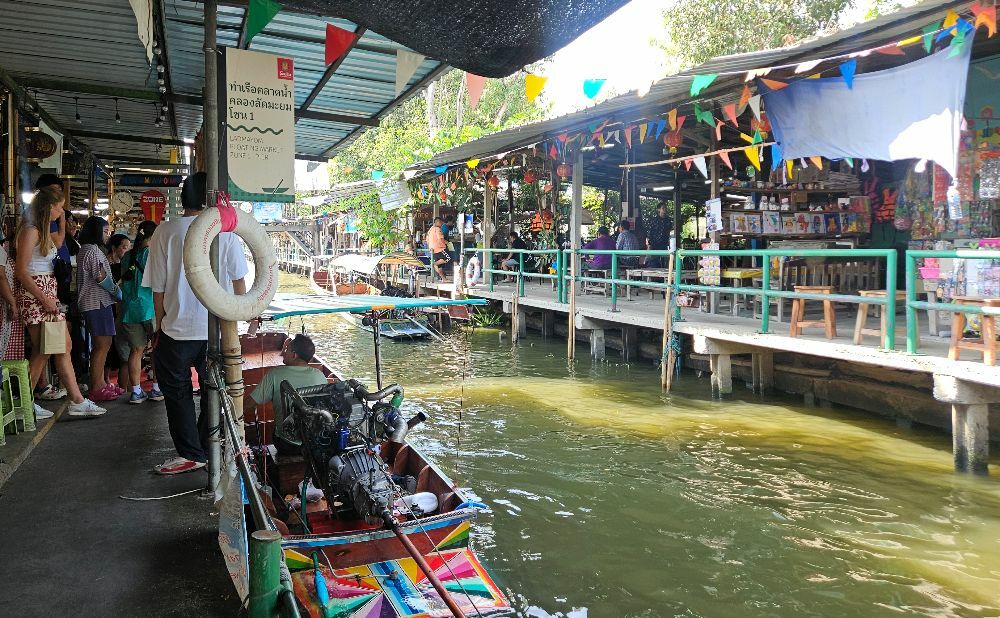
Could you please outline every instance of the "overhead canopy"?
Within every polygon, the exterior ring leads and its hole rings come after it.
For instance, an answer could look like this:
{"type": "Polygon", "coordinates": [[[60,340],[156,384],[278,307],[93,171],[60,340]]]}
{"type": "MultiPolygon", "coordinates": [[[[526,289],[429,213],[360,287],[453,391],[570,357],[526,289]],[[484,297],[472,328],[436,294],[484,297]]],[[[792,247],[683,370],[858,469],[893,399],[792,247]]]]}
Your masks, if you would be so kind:
{"type": "Polygon", "coordinates": [[[470,0],[459,3],[440,0],[383,0],[376,2],[352,0],[284,0],[285,8],[323,15],[337,15],[363,25],[422,54],[483,77],[504,77],[557,51],[625,4],[628,0],[470,0]]]}
{"type": "Polygon", "coordinates": [[[296,316],[335,313],[365,313],[371,311],[424,308],[459,305],[487,305],[487,299],[475,299],[453,300],[433,297],[413,298],[403,298],[369,295],[355,295],[333,296],[287,294],[280,293],[275,296],[262,318],[273,320],[296,316]]]}
{"type": "MultiPolygon", "coordinates": [[[[790,67],[777,71],[789,71],[799,62],[858,51],[897,41],[920,32],[926,24],[944,18],[948,11],[966,9],[968,1],[929,0],[827,36],[815,37],[791,46],[757,52],[718,57],[698,66],[656,82],[645,96],[632,92],[568,115],[498,132],[442,152],[408,169],[424,175],[436,175],[435,168],[445,165],[462,165],[473,159],[487,160],[543,143],[565,133],[580,133],[606,121],[605,131],[661,116],[670,108],[691,103],[690,87],[694,75],[717,74],[717,78],[696,99],[706,109],[715,109],[739,99],[747,71],[767,67],[790,67]]],[[[624,138],[617,143],[585,153],[585,185],[615,189],[621,185],[625,151],[624,138]]],[[[711,150],[711,128],[689,117],[685,126],[685,141],[675,156],[691,155],[711,150]]],[[[650,189],[673,185],[677,179],[668,164],[641,168],[637,171],[638,183],[650,189]]],[[[634,148],[635,164],[669,158],[661,141],[647,139],[644,146],[634,148]]],[[[751,133],[748,113],[743,116],[738,130],[726,122],[720,147],[741,145],[739,132],[751,133]]],[[[973,57],[1000,53],[1000,37],[976,37],[973,57]]],[[[865,72],[900,63],[900,57],[875,55],[865,58],[865,72]]],[[[688,190],[704,194],[704,177],[693,169],[685,173],[682,166],[678,174],[689,179],[688,190]]],[[[912,47],[914,54],[923,52],[920,45],[912,47]]]]}
{"type": "Polygon", "coordinates": [[[393,254],[371,256],[356,254],[341,254],[330,262],[332,267],[369,275],[375,272],[379,266],[398,265],[403,265],[417,268],[426,266],[423,262],[411,255],[403,253],[391,253],[393,254]]]}

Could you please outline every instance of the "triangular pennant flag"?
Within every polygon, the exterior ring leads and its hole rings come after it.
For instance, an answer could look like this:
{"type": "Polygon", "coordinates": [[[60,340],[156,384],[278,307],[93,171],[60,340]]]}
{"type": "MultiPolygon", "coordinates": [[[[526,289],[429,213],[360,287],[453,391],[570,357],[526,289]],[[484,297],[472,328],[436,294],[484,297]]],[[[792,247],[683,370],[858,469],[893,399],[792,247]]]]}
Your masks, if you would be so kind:
{"type": "Polygon", "coordinates": [[[817,73],[807,76],[807,79],[818,79],[821,77],[821,73],[817,73]]]}
{"type": "Polygon", "coordinates": [[[848,157],[844,159],[851,168],[853,169],[854,165],[854,161],[853,158],[848,157]]]}
{"type": "Polygon", "coordinates": [[[733,125],[738,127],[738,122],[736,110],[736,103],[726,104],[722,109],[723,113],[727,118],[733,125]]]}
{"type": "Polygon", "coordinates": [[[977,4],[973,4],[970,8],[975,17],[974,27],[977,29],[982,25],[986,26],[988,33],[988,37],[995,36],[997,29],[997,13],[996,6],[984,6],[977,4]]]}
{"type": "Polygon", "coordinates": [[[966,42],[966,30],[962,28],[957,28],[953,38],[949,46],[948,58],[954,57],[961,53],[966,42]]]}
{"type": "Polygon", "coordinates": [[[770,148],[771,148],[771,170],[772,172],[778,169],[781,165],[782,158],[782,154],[780,148],[777,144],[772,144],[770,148]]]}
{"type": "Polygon", "coordinates": [[[448,168],[447,165],[443,165],[439,166],[436,166],[434,170],[436,174],[442,174],[447,171],[448,168]]]}
{"type": "Polygon", "coordinates": [[[654,139],[659,138],[666,126],[666,119],[659,119],[656,123],[655,130],[655,134],[654,139]]]}
{"type": "Polygon", "coordinates": [[[740,113],[744,110],[751,96],[751,92],[748,85],[744,85],[743,89],[738,106],[740,113]]]}
{"type": "Polygon", "coordinates": [[[690,96],[694,97],[699,95],[702,91],[714,82],[717,77],[717,74],[704,74],[700,75],[695,75],[690,86],[690,96]]]}
{"type": "Polygon", "coordinates": [[[793,177],[794,162],[791,160],[787,160],[785,161],[787,172],[787,176],[790,181],[793,177]]]}
{"type": "Polygon", "coordinates": [[[466,80],[466,86],[468,90],[469,104],[471,110],[475,110],[477,107],[486,83],[486,78],[481,76],[466,72],[465,76],[466,80]]]}
{"type": "Polygon", "coordinates": [[[616,142],[620,142],[619,133],[620,135],[620,130],[615,130],[608,135],[608,141],[614,140],[616,142]]]}
{"type": "Polygon", "coordinates": [[[625,140],[629,148],[633,147],[632,146],[632,134],[633,126],[629,126],[625,128],[625,140]]]}
{"type": "Polygon", "coordinates": [[[748,71],[745,77],[745,82],[750,82],[754,79],[759,77],[763,77],[771,72],[771,68],[769,66],[768,68],[754,69],[748,71]]]}
{"type": "Polygon", "coordinates": [[[598,140],[599,146],[603,147],[605,145],[606,141],[605,136],[602,134],[598,134],[598,140]]]}
{"type": "Polygon", "coordinates": [[[702,122],[710,126],[715,127],[715,119],[710,111],[703,111],[698,104],[694,104],[694,113],[697,121],[702,122]]]}
{"type": "Polygon", "coordinates": [[[549,155],[551,159],[556,159],[558,155],[558,152],[555,146],[556,145],[552,145],[549,151],[549,155]]]}
{"type": "Polygon", "coordinates": [[[728,169],[732,170],[733,168],[732,164],[730,159],[729,152],[725,151],[722,151],[717,154],[722,161],[727,167],[728,169]]]}
{"type": "Polygon", "coordinates": [[[669,110],[668,115],[668,121],[671,131],[675,131],[677,128],[677,109],[676,108],[669,110]]]}
{"type": "Polygon", "coordinates": [[[775,91],[780,90],[790,85],[786,82],[775,80],[761,78],[760,81],[770,89],[770,90],[775,91]]]}
{"type": "Polygon", "coordinates": [[[892,44],[876,48],[875,52],[885,55],[905,55],[905,52],[901,49],[901,45],[898,43],[896,44],[892,44]]]}
{"type": "Polygon", "coordinates": [[[330,65],[344,55],[353,45],[358,38],[355,33],[327,23],[326,28],[325,57],[325,64],[330,65]]]}
{"type": "Polygon", "coordinates": [[[796,74],[808,72],[817,66],[822,62],[822,58],[818,60],[815,60],[803,62],[797,65],[794,71],[796,74]]]}
{"type": "Polygon", "coordinates": [[[753,143],[753,137],[744,133],[741,132],[740,135],[741,138],[748,143],[753,143]]]}
{"type": "Polygon", "coordinates": [[[385,174],[385,171],[381,170],[372,170],[371,173],[371,178],[376,181],[381,180],[385,174]]]}
{"type": "Polygon", "coordinates": [[[868,172],[870,168],[869,164],[867,160],[868,159],[862,159],[861,171],[864,173],[868,172]]]}
{"type": "Polygon", "coordinates": [[[761,115],[760,108],[761,99],[761,95],[755,95],[749,99],[748,104],[752,110],[753,114],[756,119],[760,120],[761,115]]]}
{"type": "Polygon", "coordinates": [[[857,60],[852,59],[839,65],[841,75],[847,85],[848,89],[853,89],[853,82],[857,67],[857,60]]]}
{"type": "Polygon", "coordinates": [[[757,127],[752,138],[751,144],[758,144],[763,142],[763,140],[760,129],[757,127]]]}
{"type": "Polygon", "coordinates": [[[644,143],[645,138],[647,131],[647,125],[648,124],[644,123],[639,126],[639,132],[638,130],[639,140],[640,144],[644,143]]]}
{"type": "Polygon", "coordinates": [[[396,54],[396,73],[395,94],[398,95],[404,90],[410,79],[425,59],[425,56],[407,50],[397,49],[396,54]]]}
{"type": "Polygon", "coordinates": [[[704,156],[700,156],[693,159],[692,161],[694,165],[701,173],[707,180],[708,176],[706,159],[704,156]]]}
{"type": "Polygon", "coordinates": [[[939,30],[940,22],[936,22],[925,26],[922,30],[922,35],[923,45],[925,52],[930,53],[933,42],[933,35],[939,30]]]}
{"type": "Polygon", "coordinates": [[[250,0],[247,11],[246,22],[246,36],[245,40],[248,44],[255,35],[261,32],[266,26],[277,14],[282,9],[282,5],[272,0],[250,0]]]}
{"type": "Polygon", "coordinates": [[[756,146],[753,146],[748,148],[744,149],[744,151],[750,162],[754,166],[759,172],[761,168],[760,161],[760,155],[756,146]]]}
{"type": "Polygon", "coordinates": [[[691,168],[691,163],[692,163],[691,159],[686,159],[684,160],[685,170],[689,172],[691,168]]]}
{"type": "Polygon", "coordinates": [[[809,159],[813,164],[815,166],[822,171],[823,167],[823,162],[822,157],[814,156],[815,157],[810,157],[809,159]]]}
{"type": "Polygon", "coordinates": [[[480,161],[480,159],[471,159],[466,162],[466,164],[468,169],[475,169],[478,165],[480,161]]]}
{"type": "Polygon", "coordinates": [[[721,131],[724,124],[723,120],[718,120],[715,128],[716,134],[716,139],[717,141],[721,141],[721,131]]]}
{"type": "Polygon", "coordinates": [[[601,90],[607,79],[589,79],[583,81],[583,92],[587,98],[593,100],[601,90]]]}
{"type": "Polygon", "coordinates": [[[958,20],[958,14],[953,10],[949,10],[946,15],[942,24],[941,23],[941,27],[946,29],[950,28],[956,24],[958,20]]]}
{"type": "Polygon", "coordinates": [[[686,119],[686,115],[681,115],[677,117],[676,129],[678,130],[680,129],[684,126],[686,119]]]}
{"type": "Polygon", "coordinates": [[[525,76],[525,92],[527,100],[531,102],[535,100],[542,90],[548,78],[530,73],[525,76]]]}

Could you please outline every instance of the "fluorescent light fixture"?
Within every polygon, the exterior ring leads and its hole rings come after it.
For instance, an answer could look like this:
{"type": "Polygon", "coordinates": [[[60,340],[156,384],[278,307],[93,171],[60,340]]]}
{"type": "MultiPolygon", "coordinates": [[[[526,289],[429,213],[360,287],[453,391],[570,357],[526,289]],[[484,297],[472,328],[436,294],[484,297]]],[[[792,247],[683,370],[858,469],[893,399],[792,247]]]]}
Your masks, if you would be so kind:
{"type": "Polygon", "coordinates": [[[23,204],[29,204],[32,200],[33,196],[33,192],[23,192],[21,196],[23,204]]]}
{"type": "Polygon", "coordinates": [[[87,215],[91,211],[84,209],[79,209],[70,211],[74,214],[83,215],[87,215]]]}
{"type": "Polygon", "coordinates": [[[85,203],[89,204],[90,202],[90,200],[85,198],[83,201],[85,203]]]}
{"type": "Polygon", "coordinates": [[[98,198],[97,201],[98,204],[108,204],[109,202],[109,198],[98,198]]]}
{"type": "Polygon", "coordinates": [[[709,185],[714,181],[710,180],[706,180],[704,181],[706,185],[709,185]]]}
{"type": "Polygon", "coordinates": [[[749,196],[739,195],[729,194],[725,194],[725,197],[741,201],[745,201],[749,200],[749,196]]]}
{"type": "Polygon", "coordinates": [[[618,144],[616,143],[608,142],[601,146],[601,148],[606,149],[615,148],[618,144]]]}
{"type": "Polygon", "coordinates": [[[666,186],[654,187],[653,186],[652,191],[656,192],[663,191],[669,191],[674,189],[675,187],[672,185],[668,185],[670,186],[666,186]]]}
{"type": "Polygon", "coordinates": [[[109,209],[109,206],[106,204],[98,204],[95,208],[95,210],[103,211],[109,209]]]}
{"type": "Polygon", "coordinates": [[[581,147],[580,151],[585,151],[587,152],[596,150],[596,147],[592,145],[588,145],[588,146],[581,147]]]}

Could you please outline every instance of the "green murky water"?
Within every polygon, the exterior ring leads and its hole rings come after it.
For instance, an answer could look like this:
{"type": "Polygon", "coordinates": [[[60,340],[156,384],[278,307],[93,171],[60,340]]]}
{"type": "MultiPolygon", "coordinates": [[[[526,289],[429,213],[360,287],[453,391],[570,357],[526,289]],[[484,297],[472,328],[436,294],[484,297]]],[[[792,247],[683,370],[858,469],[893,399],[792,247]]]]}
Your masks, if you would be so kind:
{"type": "MultiPolygon", "coordinates": [[[[407,387],[407,408],[427,411],[433,419],[411,437],[460,485],[467,487],[492,508],[477,521],[475,547],[522,616],[875,616],[879,615],[1000,616],[1000,481],[957,477],[951,471],[950,438],[938,432],[899,429],[890,421],[847,410],[806,409],[790,398],[759,399],[739,388],[731,401],[711,401],[708,381],[684,374],[669,399],[660,394],[657,371],[647,364],[592,363],[588,357],[568,365],[563,342],[530,337],[515,348],[495,331],[457,330],[445,342],[391,343],[384,346],[384,374],[407,387]]],[[[320,354],[349,376],[372,380],[371,337],[335,315],[291,321],[286,328],[297,333],[302,323],[316,338],[320,354]]],[[[302,280],[288,277],[283,290],[302,280]]]]}

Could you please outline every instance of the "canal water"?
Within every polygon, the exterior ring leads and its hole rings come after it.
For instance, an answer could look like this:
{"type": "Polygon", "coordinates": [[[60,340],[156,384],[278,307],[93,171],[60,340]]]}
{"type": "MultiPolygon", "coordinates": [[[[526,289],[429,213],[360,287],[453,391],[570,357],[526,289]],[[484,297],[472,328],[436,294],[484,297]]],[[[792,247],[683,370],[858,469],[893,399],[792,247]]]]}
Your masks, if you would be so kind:
{"type": "MultiPolygon", "coordinates": [[[[684,373],[668,398],[660,393],[658,371],[648,363],[592,362],[588,357],[567,364],[564,341],[531,336],[514,346],[496,330],[462,328],[448,334],[445,342],[386,343],[383,356],[384,377],[405,385],[407,411],[424,410],[432,419],[410,436],[448,475],[491,507],[475,523],[475,548],[522,616],[875,616],[879,615],[990,616],[1000,615],[1000,481],[953,475],[949,438],[940,432],[898,428],[893,422],[850,410],[804,408],[798,399],[756,397],[738,385],[732,399],[711,401],[708,379],[684,373]]],[[[288,320],[284,328],[313,335],[320,354],[346,375],[373,382],[372,337],[336,315],[288,320]]],[[[282,290],[301,289],[302,279],[287,276],[282,290]]]]}

